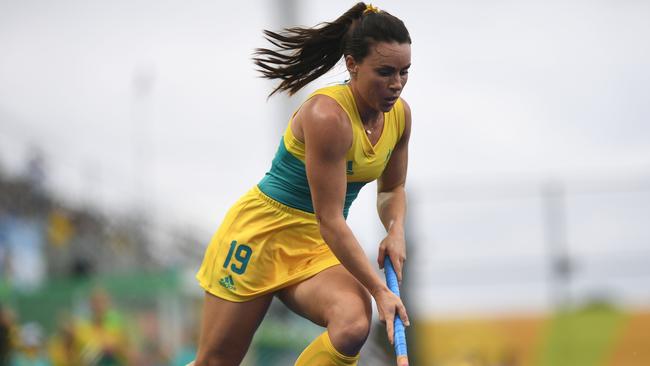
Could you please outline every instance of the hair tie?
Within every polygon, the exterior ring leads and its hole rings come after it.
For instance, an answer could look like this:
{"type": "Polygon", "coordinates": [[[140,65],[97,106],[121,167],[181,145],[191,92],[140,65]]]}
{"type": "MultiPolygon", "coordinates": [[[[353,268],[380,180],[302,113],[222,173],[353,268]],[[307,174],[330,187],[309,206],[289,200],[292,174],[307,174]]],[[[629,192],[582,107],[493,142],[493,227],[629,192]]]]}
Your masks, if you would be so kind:
{"type": "Polygon", "coordinates": [[[371,4],[368,4],[366,7],[366,8],[363,13],[363,15],[364,15],[371,12],[374,13],[379,13],[380,10],[376,7],[371,4]]]}

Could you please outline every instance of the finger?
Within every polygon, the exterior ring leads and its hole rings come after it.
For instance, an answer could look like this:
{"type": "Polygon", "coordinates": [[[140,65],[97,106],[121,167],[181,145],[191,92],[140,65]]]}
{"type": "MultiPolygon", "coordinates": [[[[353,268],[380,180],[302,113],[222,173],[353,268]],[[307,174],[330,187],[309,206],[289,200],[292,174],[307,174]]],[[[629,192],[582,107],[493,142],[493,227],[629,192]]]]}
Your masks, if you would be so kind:
{"type": "Polygon", "coordinates": [[[386,319],[386,327],[388,338],[389,341],[391,345],[394,345],[394,326],[393,321],[394,323],[394,317],[392,316],[387,316],[386,319]]]}
{"type": "Polygon", "coordinates": [[[379,249],[377,261],[380,269],[383,269],[384,267],[384,262],[386,254],[386,250],[385,246],[380,246],[379,249]]]}
{"type": "Polygon", "coordinates": [[[402,305],[398,307],[398,313],[401,319],[405,326],[410,326],[410,322],[405,307],[402,305]]]}

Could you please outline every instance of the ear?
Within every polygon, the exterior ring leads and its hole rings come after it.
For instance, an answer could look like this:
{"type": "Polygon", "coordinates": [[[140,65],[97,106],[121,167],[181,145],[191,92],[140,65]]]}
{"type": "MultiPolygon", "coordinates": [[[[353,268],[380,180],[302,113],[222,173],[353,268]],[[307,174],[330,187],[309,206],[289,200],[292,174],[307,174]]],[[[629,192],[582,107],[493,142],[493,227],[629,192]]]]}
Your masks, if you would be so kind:
{"type": "Polygon", "coordinates": [[[355,75],[357,73],[358,69],[358,65],[354,58],[350,55],[346,55],[345,57],[345,61],[346,67],[349,72],[351,75],[355,75]]]}

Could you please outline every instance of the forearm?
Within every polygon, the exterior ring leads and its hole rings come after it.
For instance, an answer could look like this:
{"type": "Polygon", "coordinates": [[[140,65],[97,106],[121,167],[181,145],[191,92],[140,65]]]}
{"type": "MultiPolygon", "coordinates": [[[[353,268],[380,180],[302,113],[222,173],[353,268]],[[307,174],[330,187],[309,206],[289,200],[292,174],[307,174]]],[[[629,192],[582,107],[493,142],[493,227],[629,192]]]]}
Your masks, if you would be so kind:
{"type": "Polygon", "coordinates": [[[379,192],[377,199],[377,208],[379,217],[386,230],[390,234],[404,236],[404,223],[406,212],[406,194],[404,186],[400,185],[389,191],[379,192]]]}
{"type": "Polygon", "coordinates": [[[379,291],[388,290],[385,284],[378,276],[368,260],[362,248],[344,219],[343,217],[324,221],[320,221],[320,227],[321,235],[332,251],[346,269],[373,295],[379,291]]]}

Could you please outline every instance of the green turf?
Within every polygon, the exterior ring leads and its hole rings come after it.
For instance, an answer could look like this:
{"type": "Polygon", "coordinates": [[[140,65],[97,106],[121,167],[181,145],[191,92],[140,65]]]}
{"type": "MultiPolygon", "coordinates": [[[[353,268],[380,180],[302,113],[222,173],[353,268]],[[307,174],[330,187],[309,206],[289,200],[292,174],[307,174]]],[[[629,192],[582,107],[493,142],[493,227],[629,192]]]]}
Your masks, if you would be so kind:
{"type": "Polygon", "coordinates": [[[562,312],[549,320],[539,349],[537,366],[605,366],[613,346],[619,329],[624,322],[625,316],[622,312],[607,306],[591,306],[578,311],[562,312]]]}

